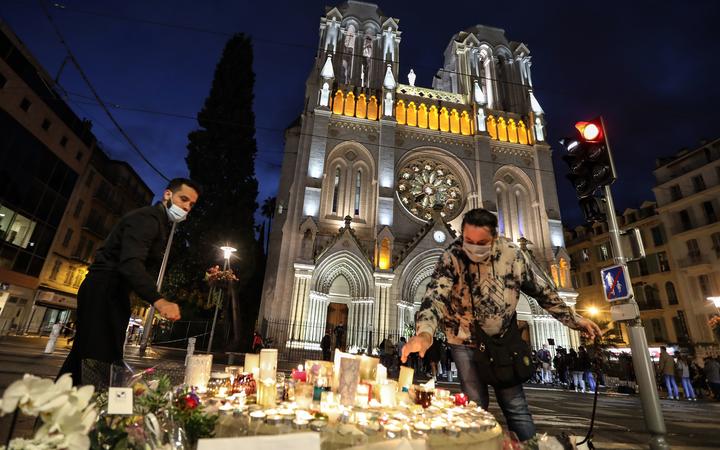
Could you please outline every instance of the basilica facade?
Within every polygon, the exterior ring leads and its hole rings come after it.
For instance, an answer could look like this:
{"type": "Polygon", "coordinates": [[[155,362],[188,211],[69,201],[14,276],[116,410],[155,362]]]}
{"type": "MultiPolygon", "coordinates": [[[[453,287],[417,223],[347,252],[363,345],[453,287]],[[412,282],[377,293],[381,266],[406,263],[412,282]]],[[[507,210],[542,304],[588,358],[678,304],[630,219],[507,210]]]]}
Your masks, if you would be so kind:
{"type": "MultiPolygon", "coordinates": [[[[533,93],[530,50],[522,43],[508,41],[502,29],[477,25],[453,35],[444,53],[444,65],[435,75],[432,88],[416,86],[414,70],[400,74],[401,31],[397,19],[384,15],[375,4],[351,1],[330,9],[320,18],[318,55],[306,84],[305,106],[299,119],[286,130],[286,146],[269,251],[260,317],[264,324],[283,324],[269,329],[278,343],[315,350],[326,331],[342,325],[348,347],[374,346],[385,336],[409,335],[426,286],[441,253],[458,236],[463,213],[473,208],[484,207],[498,215],[499,233],[530,248],[537,261],[552,277],[566,303],[574,306],[577,295],[571,287],[549,144],[546,140],[544,112],[533,93]]],[[[520,303],[517,316],[534,348],[553,338],[556,345],[578,346],[578,336],[548,315],[533,299],[525,297],[520,303]]]]}

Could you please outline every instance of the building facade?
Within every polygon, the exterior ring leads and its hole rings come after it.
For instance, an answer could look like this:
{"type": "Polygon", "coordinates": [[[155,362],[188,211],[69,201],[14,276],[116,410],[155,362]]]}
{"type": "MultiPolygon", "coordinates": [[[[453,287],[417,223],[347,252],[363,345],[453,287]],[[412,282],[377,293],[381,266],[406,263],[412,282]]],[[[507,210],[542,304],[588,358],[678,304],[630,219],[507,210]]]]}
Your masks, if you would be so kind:
{"type": "Polygon", "coordinates": [[[678,272],[678,296],[687,299],[686,319],[691,340],[700,351],[705,347],[716,350],[719,338],[708,325],[709,318],[720,312],[707,297],[720,296],[720,223],[718,219],[720,212],[720,138],[709,142],[704,142],[695,149],[681,151],[671,157],[658,159],[654,173],[656,184],[653,189],[664,226],[671,238],[668,243],[672,270],[678,272]]]}
{"type": "Polygon", "coordinates": [[[52,79],[8,27],[0,22],[0,165],[0,333],[15,332],[47,332],[55,322],[67,323],[76,305],[77,289],[84,278],[95,249],[120,215],[125,211],[149,204],[153,194],[126,162],[111,161],[98,146],[89,121],[80,119],[60,96],[52,79]]]}
{"type": "MultiPolygon", "coordinates": [[[[432,88],[416,87],[414,70],[402,84],[399,69],[401,34],[397,19],[383,15],[376,5],[351,1],[330,9],[320,21],[319,52],[306,85],[305,107],[298,121],[286,130],[286,147],[275,218],[271,234],[261,314],[266,323],[287,322],[287,333],[275,338],[303,348],[316,348],[325,331],[344,326],[347,346],[374,345],[387,334],[409,334],[428,280],[443,249],[457,236],[464,211],[481,206],[498,214],[500,233],[517,242],[524,238],[538,261],[555,276],[565,301],[574,305],[576,294],[570,284],[569,259],[565,250],[550,149],[545,139],[544,114],[532,91],[529,50],[524,44],[507,41],[503,30],[479,25],[453,35],[446,49],[444,68],[438,71],[432,88]]],[[[546,314],[532,299],[524,298],[519,308],[519,318],[527,327],[527,335],[536,347],[553,337],[559,345],[577,345],[577,335],[546,314]]]]}

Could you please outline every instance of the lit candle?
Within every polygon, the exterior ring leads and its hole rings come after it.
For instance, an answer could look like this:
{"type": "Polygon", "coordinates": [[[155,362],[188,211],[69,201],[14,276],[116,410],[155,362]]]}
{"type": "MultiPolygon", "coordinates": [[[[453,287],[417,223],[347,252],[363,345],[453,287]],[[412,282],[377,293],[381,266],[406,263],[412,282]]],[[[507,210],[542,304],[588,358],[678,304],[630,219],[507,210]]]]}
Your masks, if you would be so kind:
{"type": "Polygon", "coordinates": [[[245,355],[244,369],[246,373],[253,373],[253,369],[259,368],[259,362],[260,354],[253,354],[249,353],[245,355]]]}
{"type": "Polygon", "coordinates": [[[378,395],[380,403],[383,407],[392,407],[396,406],[396,399],[397,383],[392,381],[385,384],[377,385],[375,386],[378,391],[378,395]]]}
{"type": "Polygon", "coordinates": [[[367,408],[368,406],[370,395],[370,389],[369,385],[365,384],[361,384],[357,386],[356,399],[356,406],[364,408],[367,408]]]}
{"type": "Polygon", "coordinates": [[[276,378],[278,351],[277,349],[264,349],[260,351],[259,365],[260,371],[259,375],[262,380],[271,379],[275,380],[276,378]]]}
{"type": "Polygon", "coordinates": [[[262,406],[267,407],[271,407],[275,406],[277,393],[276,383],[274,379],[269,378],[265,379],[258,383],[257,403],[262,406]]]}
{"type": "Polygon", "coordinates": [[[377,367],[375,382],[378,384],[384,384],[387,380],[387,369],[384,365],[380,364],[377,367]]]}
{"type": "Polygon", "coordinates": [[[398,383],[402,391],[403,390],[409,390],[409,389],[413,382],[414,369],[405,366],[401,366],[399,376],[398,383]]]}
{"type": "Polygon", "coordinates": [[[379,359],[371,357],[364,355],[360,356],[360,377],[362,381],[374,381],[376,378],[376,370],[379,364],[379,359]]]}
{"type": "Polygon", "coordinates": [[[212,355],[200,354],[196,355],[191,355],[188,359],[185,375],[185,385],[197,387],[198,392],[203,393],[206,391],[211,372],[212,364],[212,355]]]}

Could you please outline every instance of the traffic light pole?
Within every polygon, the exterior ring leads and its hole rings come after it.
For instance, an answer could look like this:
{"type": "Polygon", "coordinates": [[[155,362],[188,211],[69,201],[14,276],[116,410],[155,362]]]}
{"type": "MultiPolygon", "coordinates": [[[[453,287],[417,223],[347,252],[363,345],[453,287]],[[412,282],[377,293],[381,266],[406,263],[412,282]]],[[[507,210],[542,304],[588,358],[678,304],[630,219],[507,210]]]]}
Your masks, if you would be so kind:
{"type": "MultiPolygon", "coordinates": [[[[654,450],[664,450],[670,448],[665,439],[666,428],[656,386],[654,366],[650,357],[646,335],[639,314],[635,298],[630,298],[629,302],[636,312],[633,318],[626,320],[632,353],[633,365],[638,385],[646,426],[651,435],[650,448],[654,450]]],[[[605,185],[604,190],[606,205],[606,213],[612,249],[615,263],[625,266],[627,261],[623,253],[620,238],[620,232],[617,221],[610,185],[605,185]]],[[[625,267],[627,282],[631,283],[629,274],[625,267]]]]}

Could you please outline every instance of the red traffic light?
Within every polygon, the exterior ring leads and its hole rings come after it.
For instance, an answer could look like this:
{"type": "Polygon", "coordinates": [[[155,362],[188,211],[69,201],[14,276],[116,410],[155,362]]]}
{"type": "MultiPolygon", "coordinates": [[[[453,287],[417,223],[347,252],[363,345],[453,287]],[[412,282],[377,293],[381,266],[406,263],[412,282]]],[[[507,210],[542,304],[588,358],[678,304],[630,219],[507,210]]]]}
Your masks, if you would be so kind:
{"type": "Polygon", "coordinates": [[[602,126],[593,122],[577,122],[575,125],[581,136],[586,142],[597,142],[603,139],[602,126]]]}

